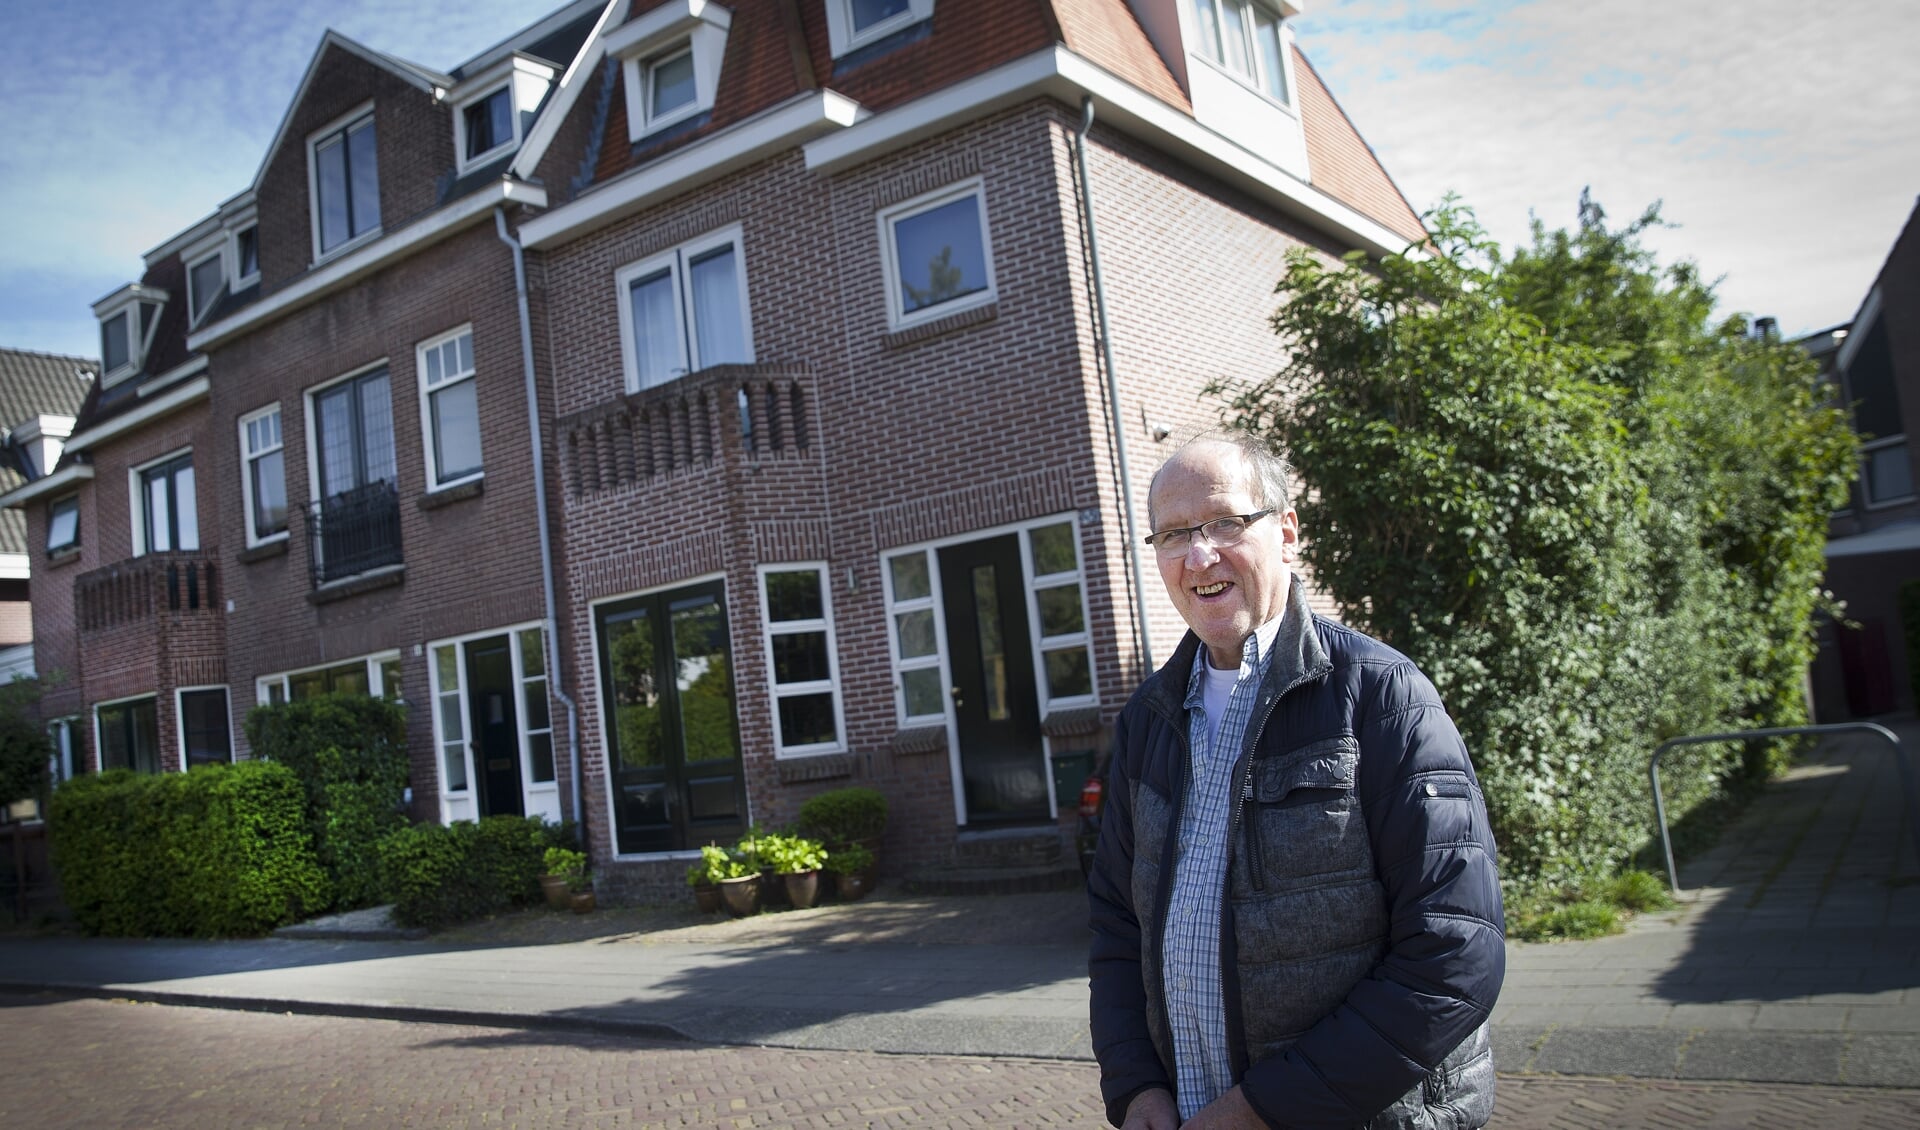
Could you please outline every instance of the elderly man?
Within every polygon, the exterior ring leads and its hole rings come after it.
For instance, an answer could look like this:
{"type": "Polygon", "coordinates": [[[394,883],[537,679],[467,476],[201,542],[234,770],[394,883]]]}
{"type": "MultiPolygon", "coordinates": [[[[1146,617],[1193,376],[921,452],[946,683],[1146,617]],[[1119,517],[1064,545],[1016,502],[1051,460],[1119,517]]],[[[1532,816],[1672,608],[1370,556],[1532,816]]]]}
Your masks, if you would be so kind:
{"type": "Polygon", "coordinates": [[[1169,596],[1190,629],[1169,662],[1139,687],[1117,720],[1105,817],[1090,877],[1092,1033],[1109,1120],[1130,1130],[1230,1127],[1480,1127],[1492,1115],[1494,1078],[1487,1024],[1503,975],[1502,905],[1485,805],[1462,741],[1431,684],[1408,659],[1372,638],[1314,615],[1290,572],[1300,541],[1283,462],[1255,441],[1204,439],[1183,447],[1158,470],[1148,496],[1153,546],[1169,596]]]}

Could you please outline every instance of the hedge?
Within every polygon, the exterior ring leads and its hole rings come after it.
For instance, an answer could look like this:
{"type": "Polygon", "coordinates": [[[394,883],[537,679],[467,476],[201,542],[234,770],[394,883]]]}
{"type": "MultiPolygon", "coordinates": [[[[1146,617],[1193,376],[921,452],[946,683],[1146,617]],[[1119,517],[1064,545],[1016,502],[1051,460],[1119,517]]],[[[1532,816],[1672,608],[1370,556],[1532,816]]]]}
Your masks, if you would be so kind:
{"type": "Polygon", "coordinates": [[[247,716],[245,726],[254,756],[284,764],[299,778],[306,798],[306,814],[319,862],[327,870],[338,910],[369,906],[384,900],[378,841],[408,823],[402,805],[409,774],[404,707],[386,700],[356,694],[329,694],[292,702],[255,707],[247,716]]]}
{"type": "Polygon", "coordinates": [[[158,775],[119,770],[73,779],[52,794],[48,813],[52,855],[66,902],[79,926],[91,933],[119,936],[180,936],[213,937],[259,935],[328,906],[328,879],[315,858],[298,778],[284,765],[251,761],[158,775]]]}
{"type": "Polygon", "coordinates": [[[538,882],[548,846],[566,846],[563,831],[536,818],[493,816],[476,823],[458,822],[450,825],[418,824],[398,830],[382,840],[381,851],[389,892],[394,901],[393,918],[399,925],[437,929],[532,903],[541,896],[538,882]]]}

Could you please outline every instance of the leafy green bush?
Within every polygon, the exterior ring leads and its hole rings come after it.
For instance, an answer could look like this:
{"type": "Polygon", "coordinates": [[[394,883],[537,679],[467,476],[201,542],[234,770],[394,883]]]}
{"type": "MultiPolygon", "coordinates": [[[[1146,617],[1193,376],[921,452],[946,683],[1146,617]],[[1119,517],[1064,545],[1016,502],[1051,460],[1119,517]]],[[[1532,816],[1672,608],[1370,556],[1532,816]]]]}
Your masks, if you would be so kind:
{"type": "Polygon", "coordinates": [[[39,679],[17,678],[0,685],[0,808],[25,799],[43,799],[50,782],[49,772],[53,750],[49,737],[28,713],[39,701],[42,688],[39,679]]]}
{"type": "Polygon", "coordinates": [[[1541,941],[1555,939],[1585,939],[1605,936],[1619,931],[1618,914],[1612,906],[1599,901],[1580,901],[1524,916],[1509,924],[1509,936],[1519,941],[1541,941]]]}
{"type": "Polygon", "coordinates": [[[878,838],[883,832],[887,816],[887,802],[879,791],[870,787],[850,786],[825,791],[810,798],[801,805],[798,816],[798,826],[805,833],[828,844],[843,844],[858,840],[878,838]]]}
{"type": "Polygon", "coordinates": [[[1608,901],[1631,911],[1639,912],[1669,908],[1674,903],[1663,879],[1649,871],[1631,870],[1614,877],[1607,885],[1608,901]]]}
{"type": "Polygon", "coordinates": [[[828,853],[820,841],[797,835],[768,835],[761,840],[760,851],[762,861],[778,874],[798,874],[821,869],[827,864],[828,853]]]}
{"type": "Polygon", "coordinates": [[[750,863],[744,856],[710,843],[701,848],[702,862],[689,872],[689,885],[698,885],[703,882],[716,884],[724,880],[746,877],[760,873],[757,863],[750,863]]]}
{"type": "Polygon", "coordinates": [[[332,880],[337,906],[346,909],[374,904],[388,896],[382,888],[378,844],[383,837],[407,823],[401,804],[409,776],[404,709],[395,703],[363,695],[335,694],[258,707],[249,712],[245,725],[254,756],[284,764],[298,776],[306,795],[308,818],[319,858],[332,880]]]}
{"type": "Polygon", "coordinates": [[[850,844],[834,849],[828,862],[828,869],[844,874],[865,872],[873,868],[875,864],[875,855],[870,849],[858,844],[850,844]]]}
{"type": "Polygon", "coordinates": [[[328,906],[328,878],[315,860],[298,779],[285,766],[261,761],[199,767],[185,774],[141,775],[125,769],[75,779],[54,792],[50,802],[49,824],[54,865],[60,875],[64,898],[78,923],[90,933],[123,936],[241,936],[261,934],[328,906]]]}
{"type": "Polygon", "coordinates": [[[476,823],[460,822],[451,825],[417,824],[400,829],[381,840],[380,849],[386,884],[394,900],[393,919],[401,925],[437,929],[529,904],[540,897],[538,880],[553,842],[554,829],[537,818],[493,816],[476,823]]]}

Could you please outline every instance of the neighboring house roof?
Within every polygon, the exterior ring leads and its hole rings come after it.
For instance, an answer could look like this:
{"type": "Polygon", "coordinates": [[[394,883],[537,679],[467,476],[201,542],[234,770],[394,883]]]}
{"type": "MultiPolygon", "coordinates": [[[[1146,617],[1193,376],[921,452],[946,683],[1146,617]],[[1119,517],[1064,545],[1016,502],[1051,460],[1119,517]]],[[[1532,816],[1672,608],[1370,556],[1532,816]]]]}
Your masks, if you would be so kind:
{"type": "Polygon", "coordinates": [[[1427,233],[1417,214],[1304,55],[1295,48],[1296,82],[1314,187],[1409,239],[1409,243],[1426,243],[1427,233]]]}
{"type": "MultiPolygon", "coordinates": [[[[99,362],[93,359],[0,348],[0,426],[11,428],[40,415],[75,417],[99,369],[99,362]]],[[[23,555],[27,552],[25,515],[18,509],[0,510],[0,554],[23,555]]],[[[10,444],[0,459],[0,494],[11,490],[27,481],[10,444]]],[[[38,468],[41,475],[50,469],[38,468]]]]}

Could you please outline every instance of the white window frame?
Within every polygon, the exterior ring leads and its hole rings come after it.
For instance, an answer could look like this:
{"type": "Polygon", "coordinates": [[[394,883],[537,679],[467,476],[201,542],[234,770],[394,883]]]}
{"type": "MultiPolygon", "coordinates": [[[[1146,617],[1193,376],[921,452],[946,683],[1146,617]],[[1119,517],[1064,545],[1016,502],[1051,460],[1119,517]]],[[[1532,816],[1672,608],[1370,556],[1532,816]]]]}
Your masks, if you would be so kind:
{"type": "Polygon", "coordinates": [[[231,228],[228,233],[227,252],[229,257],[228,274],[232,281],[232,290],[237,291],[258,282],[260,277],[260,258],[259,227],[257,220],[250,219],[231,228]],[[255,261],[253,272],[242,274],[243,263],[240,245],[241,236],[249,231],[253,232],[255,261]]]}
{"type": "Polygon", "coordinates": [[[80,523],[79,502],[79,494],[69,494],[52,499],[48,504],[47,535],[46,553],[51,555],[75,548],[82,544],[82,532],[80,523]],[[52,538],[55,511],[64,504],[71,504],[74,516],[74,529],[72,538],[58,545],[53,543],[52,538]]]}
{"type": "Polygon", "coordinates": [[[1019,532],[1025,593],[1030,627],[1029,636],[1037,685],[1038,701],[1043,718],[1051,711],[1096,705],[1099,701],[1096,671],[1092,655],[1091,621],[1087,604],[1083,550],[1077,516],[1069,515],[1058,519],[1023,524],[1019,532]],[[1043,638],[1038,603],[1041,590],[1076,585],[1080,595],[1081,631],[1043,638]],[[1087,654],[1090,690],[1086,694],[1054,697],[1051,693],[1045,667],[1046,651],[1059,651],[1078,646],[1087,654]],[[1076,567],[1072,570],[1043,575],[1037,575],[1032,540],[1034,530],[1060,524],[1069,524],[1075,552],[1076,567]]]}
{"type": "MultiPolygon", "coordinates": [[[[105,772],[108,767],[104,764],[104,744],[102,740],[101,712],[105,709],[151,699],[155,704],[155,773],[164,773],[164,751],[160,744],[159,720],[157,715],[158,701],[158,692],[146,692],[93,703],[91,711],[91,724],[93,732],[93,745],[101,772],[105,772]]],[[[129,765],[130,771],[139,772],[136,767],[129,765]]]]}
{"type": "MultiPolygon", "coordinates": [[[[337,134],[341,135],[341,145],[347,145],[347,135],[365,118],[373,128],[377,155],[379,133],[374,113],[375,104],[370,100],[308,135],[305,146],[307,170],[312,262],[316,264],[333,259],[377,239],[383,233],[385,215],[382,209],[380,221],[366,231],[353,234],[332,249],[322,249],[321,206],[318,164],[318,146],[337,134]]],[[[349,200],[348,219],[352,223],[352,206],[349,200]]],[[[349,170],[348,185],[350,191],[352,176],[349,170]]],[[[376,174],[376,199],[379,191],[376,174]]]]}
{"type": "MultiPolygon", "coordinates": [[[[434,493],[484,478],[484,446],[480,432],[476,358],[473,367],[458,375],[448,376],[443,363],[442,376],[438,383],[430,385],[427,360],[429,354],[462,337],[473,338],[473,324],[467,323],[420,343],[415,349],[418,399],[424,463],[428,493],[434,493]],[[475,382],[476,429],[475,442],[481,453],[482,463],[480,467],[451,478],[442,478],[437,452],[437,435],[433,420],[431,398],[433,394],[470,381],[475,382]]],[[[475,350],[470,339],[468,351],[470,356],[475,350]]]]}
{"type": "Polygon", "coordinates": [[[922,195],[880,211],[877,220],[886,277],[886,299],[889,328],[898,330],[997,302],[997,279],[983,178],[974,177],[922,195]],[[908,313],[894,230],[899,222],[968,197],[975,198],[986,278],[984,290],[908,313]]]}
{"type": "MultiPolygon", "coordinates": [[[[145,490],[144,477],[147,472],[183,456],[191,457],[194,449],[190,446],[177,449],[129,468],[128,472],[129,498],[132,503],[129,507],[133,553],[134,558],[155,552],[147,543],[146,530],[148,509],[150,502],[145,490]]],[[[202,544],[198,506],[200,468],[196,461],[193,467],[195,504],[194,523],[196,545],[190,549],[173,545],[165,552],[198,552],[202,544]]]]}
{"type": "Polygon", "coordinates": [[[828,562],[824,561],[767,563],[756,566],[756,581],[760,602],[760,619],[770,718],[776,759],[837,753],[846,751],[847,739],[836,634],[833,626],[832,585],[828,562]],[[779,702],[781,698],[818,695],[826,692],[831,695],[837,737],[833,742],[784,746],[780,730],[779,702]],[[774,637],[781,635],[825,633],[828,656],[829,678],[785,685],[776,682],[773,648],[774,637]],[[775,622],[771,620],[767,580],[770,573],[809,572],[817,573],[822,605],[822,619],[775,622]]]}
{"type": "Polygon", "coordinates": [[[1861,485],[1861,496],[1868,511],[1899,506],[1913,502],[1917,496],[1914,491],[1917,470],[1909,457],[1909,489],[1906,493],[1881,499],[1874,498],[1871,493],[1873,482],[1870,472],[1873,453],[1886,449],[1906,446],[1906,437],[1904,433],[1862,443],[1859,448],[1860,456],[1859,480],[1861,485]]]}
{"type": "Polygon", "coordinates": [[[552,66],[533,57],[515,52],[502,58],[437,96],[452,106],[457,174],[461,175],[517,149],[525,142],[528,119],[546,95],[558,73],[552,66]],[[508,92],[509,136],[484,151],[468,156],[467,110],[503,90],[508,92]]]}
{"type": "Polygon", "coordinates": [[[503,82],[454,105],[454,118],[457,171],[463,174],[471,168],[481,165],[517,148],[521,138],[520,115],[514,100],[512,83],[503,82]],[[469,111],[475,106],[503,93],[507,96],[509,127],[508,136],[485,150],[469,156],[467,152],[470,129],[468,122],[469,111]]]}
{"type": "Polygon", "coordinates": [[[255,680],[256,702],[260,705],[267,705],[272,701],[269,688],[275,684],[279,686],[282,702],[290,701],[290,679],[295,676],[342,666],[357,662],[366,665],[369,695],[378,698],[387,696],[383,666],[387,662],[401,659],[400,649],[387,649],[361,656],[353,657],[286,670],[259,677],[255,680]]]}
{"type": "Polygon", "coordinates": [[[223,242],[211,249],[190,259],[185,259],[188,297],[189,329],[197,329],[212,311],[216,301],[232,273],[227,262],[226,249],[223,242]],[[210,261],[219,263],[220,283],[211,296],[206,296],[206,306],[201,306],[202,298],[194,284],[195,269],[210,261]]]}
{"type": "Polygon", "coordinates": [[[80,730],[81,716],[70,715],[51,719],[46,723],[49,740],[53,747],[53,767],[56,784],[62,784],[85,772],[85,752],[76,740],[80,730]]]}
{"type": "Polygon", "coordinates": [[[656,387],[710,366],[698,354],[697,329],[693,323],[687,264],[704,254],[730,243],[734,255],[742,336],[747,364],[756,359],[742,225],[733,224],[615,271],[616,295],[626,392],[635,393],[646,387],[656,387]],[[669,271],[675,296],[675,329],[681,365],[669,378],[643,387],[638,365],[636,329],[634,325],[629,288],[632,281],[664,270],[669,271]]]}
{"type": "Polygon", "coordinates": [[[536,620],[429,641],[424,645],[428,672],[428,694],[431,704],[433,764],[443,824],[478,819],[478,796],[473,786],[477,777],[471,720],[470,677],[466,664],[465,643],[506,636],[515,691],[516,744],[518,749],[523,810],[529,815],[548,815],[556,822],[560,819],[558,750],[554,748],[555,774],[552,781],[534,782],[532,770],[532,738],[538,733],[547,733],[551,747],[553,706],[551,672],[555,656],[541,621],[536,620]],[[466,786],[458,791],[445,787],[445,753],[443,696],[453,698],[460,717],[466,786]],[[529,728],[525,700],[528,682],[545,681],[550,723],[545,729],[529,728]],[[542,656],[548,674],[528,677],[524,669],[519,636],[525,631],[541,631],[542,656]],[[458,685],[450,689],[442,687],[436,653],[440,648],[453,648],[458,685]]]}
{"type": "Polygon", "coordinates": [[[1297,102],[1294,67],[1291,60],[1293,37],[1288,18],[1296,13],[1289,4],[1268,2],[1264,0],[1208,0],[1215,8],[1218,40],[1208,43],[1199,17],[1197,0],[1185,0],[1194,32],[1192,56],[1289,113],[1295,113],[1297,102]],[[1268,87],[1269,76],[1257,42],[1253,12],[1257,7],[1275,21],[1282,72],[1280,86],[1285,93],[1277,98],[1268,87]],[[1248,52],[1249,72],[1242,72],[1226,60],[1225,37],[1228,32],[1219,10],[1230,5],[1242,11],[1247,34],[1243,45],[1248,52]]]}
{"type": "Polygon", "coordinates": [[[952,711],[950,694],[941,694],[942,711],[931,715],[911,715],[907,713],[905,673],[917,670],[936,670],[942,687],[951,686],[944,616],[940,607],[940,578],[937,553],[929,545],[887,552],[880,557],[896,724],[900,728],[948,724],[952,711]],[[903,657],[899,644],[897,615],[930,611],[934,629],[935,649],[931,656],[903,657]],[[896,592],[891,563],[894,559],[918,554],[926,560],[930,590],[927,596],[901,599],[896,592]]]}
{"type": "Polygon", "coordinates": [[[232,710],[232,697],[228,686],[224,684],[211,684],[177,687],[174,693],[176,742],[180,771],[184,773],[190,768],[189,752],[187,748],[187,732],[183,698],[190,693],[221,691],[225,699],[226,705],[224,717],[227,725],[228,753],[228,764],[234,763],[236,756],[232,710]]]}
{"type": "Polygon", "coordinates": [[[712,0],[669,0],[606,34],[605,48],[609,56],[621,60],[629,142],[638,142],[661,129],[713,109],[732,13],[712,0]],[[690,105],[654,119],[650,114],[649,66],[678,54],[683,45],[693,52],[696,97],[690,105]]]}
{"type": "Polygon", "coordinates": [[[242,476],[243,520],[247,547],[251,547],[288,539],[293,506],[286,487],[285,424],[281,406],[276,403],[247,413],[238,419],[238,441],[242,476]],[[254,460],[276,452],[282,452],[282,495],[287,496],[288,524],[278,531],[262,535],[255,527],[255,505],[252,467],[254,460]],[[279,418],[276,429],[280,440],[273,445],[256,451],[249,448],[249,425],[268,417],[279,418]]]}
{"type": "Polygon", "coordinates": [[[906,11],[863,29],[855,29],[851,0],[826,0],[825,6],[828,24],[831,55],[835,59],[931,18],[935,7],[935,0],[910,0],[906,11]]]}
{"type": "Polygon", "coordinates": [[[100,380],[102,387],[110,387],[141,371],[158,330],[168,296],[166,291],[135,283],[126,286],[93,305],[93,309],[102,332],[101,355],[103,370],[100,380]],[[127,360],[118,366],[107,369],[104,342],[106,323],[124,317],[127,336],[127,360]],[[154,308],[153,317],[143,333],[141,328],[143,311],[149,306],[154,308]]]}

